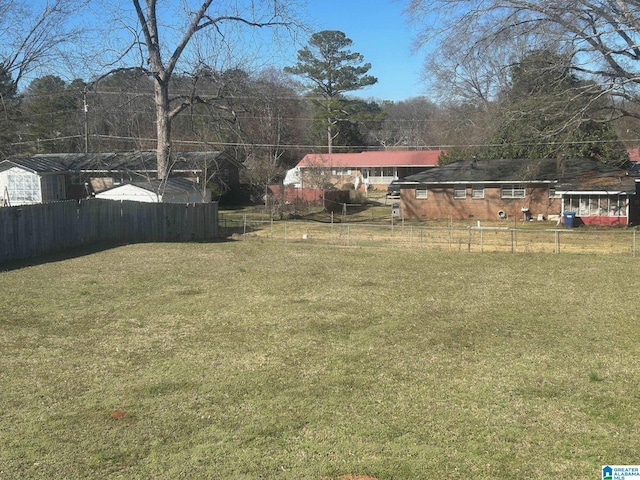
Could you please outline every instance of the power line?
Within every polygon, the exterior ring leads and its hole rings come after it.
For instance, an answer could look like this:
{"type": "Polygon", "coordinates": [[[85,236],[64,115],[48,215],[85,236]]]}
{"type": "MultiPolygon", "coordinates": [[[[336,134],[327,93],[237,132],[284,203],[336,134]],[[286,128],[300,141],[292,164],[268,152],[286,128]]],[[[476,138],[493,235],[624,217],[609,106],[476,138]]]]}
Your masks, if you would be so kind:
{"type": "MultiPolygon", "coordinates": [[[[454,148],[484,148],[518,146],[559,146],[589,144],[597,143],[599,144],[616,143],[620,140],[584,140],[582,141],[552,142],[532,142],[501,144],[450,144],[428,145],[403,145],[395,146],[389,151],[406,150],[410,151],[421,150],[446,150],[454,148]]],[[[321,149],[326,149],[327,145],[309,144],[281,144],[213,141],[172,139],[172,144],[230,147],[269,148],[276,148],[288,150],[293,149],[299,150],[304,149],[312,150],[321,149]]],[[[137,142],[153,143],[157,142],[157,138],[147,137],[115,136],[109,135],[91,134],[90,138],[101,140],[107,140],[137,142]]],[[[59,141],[73,139],[82,139],[82,134],[62,137],[44,138],[28,141],[10,143],[9,146],[16,146],[59,141]]],[[[334,148],[344,150],[348,149],[367,150],[381,150],[379,146],[363,145],[354,145],[342,146],[334,145],[334,148]]],[[[640,138],[627,139],[627,142],[640,143],[640,138]]]]}

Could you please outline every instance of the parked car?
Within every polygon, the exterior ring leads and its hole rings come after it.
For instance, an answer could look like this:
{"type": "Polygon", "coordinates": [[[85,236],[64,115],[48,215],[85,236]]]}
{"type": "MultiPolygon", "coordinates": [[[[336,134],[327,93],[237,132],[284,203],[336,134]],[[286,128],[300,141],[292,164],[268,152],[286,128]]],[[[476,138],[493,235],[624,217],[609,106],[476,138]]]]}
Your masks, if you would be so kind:
{"type": "Polygon", "coordinates": [[[392,197],[399,197],[400,195],[400,186],[397,182],[397,180],[393,180],[388,186],[387,192],[387,196],[392,197]]]}

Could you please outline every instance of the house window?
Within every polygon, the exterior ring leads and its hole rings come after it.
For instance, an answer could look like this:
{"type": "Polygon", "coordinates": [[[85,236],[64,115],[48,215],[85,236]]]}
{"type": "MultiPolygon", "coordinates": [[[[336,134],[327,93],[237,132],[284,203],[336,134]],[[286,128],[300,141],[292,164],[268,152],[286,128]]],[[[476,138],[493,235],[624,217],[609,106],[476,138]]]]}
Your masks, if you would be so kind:
{"type": "Polygon", "coordinates": [[[549,198],[562,198],[562,195],[556,192],[556,190],[555,186],[550,186],[549,189],[549,198]]]}
{"type": "Polygon", "coordinates": [[[462,199],[466,198],[466,186],[463,186],[458,185],[454,186],[454,198],[457,199],[462,199]]]}
{"type": "Polygon", "coordinates": [[[503,186],[502,185],[501,194],[501,198],[509,199],[520,198],[525,198],[526,192],[526,188],[522,185],[512,185],[508,184],[503,186]]]}
{"type": "Polygon", "coordinates": [[[472,198],[475,199],[483,199],[484,197],[484,185],[473,185],[472,188],[472,198]]]}
{"type": "Polygon", "coordinates": [[[425,188],[417,188],[415,192],[415,198],[418,199],[426,199],[428,196],[427,189],[425,188]]]}
{"type": "Polygon", "coordinates": [[[602,195],[593,195],[585,194],[583,195],[572,195],[566,197],[564,207],[565,211],[573,211],[579,216],[598,216],[625,217],[627,214],[627,200],[625,196],[621,195],[614,195],[610,196],[602,195]]]}
{"type": "Polygon", "coordinates": [[[10,202],[31,203],[38,203],[42,201],[41,192],[40,180],[38,176],[34,174],[24,172],[17,172],[15,173],[9,172],[7,176],[7,187],[9,194],[9,198],[10,202]]]}

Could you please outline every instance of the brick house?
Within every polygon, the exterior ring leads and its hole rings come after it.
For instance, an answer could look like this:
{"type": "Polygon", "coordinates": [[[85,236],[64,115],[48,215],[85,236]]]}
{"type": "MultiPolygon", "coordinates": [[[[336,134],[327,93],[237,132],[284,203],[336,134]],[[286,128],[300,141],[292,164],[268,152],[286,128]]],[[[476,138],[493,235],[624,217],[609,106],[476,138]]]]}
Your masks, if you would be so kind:
{"type": "Polygon", "coordinates": [[[410,176],[400,181],[402,214],[408,218],[497,220],[502,219],[553,220],[562,218],[563,212],[574,212],[577,224],[625,225],[638,222],[638,197],[636,193],[636,181],[623,170],[593,160],[564,159],[479,160],[475,159],[459,161],[410,176]]]}
{"type": "Polygon", "coordinates": [[[355,153],[308,154],[288,173],[283,183],[293,185],[298,188],[326,188],[331,187],[340,188],[346,184],[352,184],[356,189],[367,187],[385,189],[393,181],[437,166],[440,150],[392,151],[371,151],[355,153]]]}

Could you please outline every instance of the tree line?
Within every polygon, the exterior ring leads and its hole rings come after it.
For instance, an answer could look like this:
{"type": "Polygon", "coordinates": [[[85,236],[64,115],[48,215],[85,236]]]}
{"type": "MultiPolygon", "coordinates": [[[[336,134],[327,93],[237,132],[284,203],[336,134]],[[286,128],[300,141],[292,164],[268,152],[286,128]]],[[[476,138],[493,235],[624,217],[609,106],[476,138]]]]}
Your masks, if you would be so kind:
{"type": "MultiPolygon", "coordinates": [[[[435,103],[426,97],[409,98],[403,101],[365,100],[343,95],[331,100],[335,113],[329,125],[325,119],[327,103],[321,95],[309,91],[281,70],[267,69],[254,74],[237,69],[222,72],[204,71],[192,76],[176,76],[171,83],[174,91],[189,91],[196,82],[208,103],[193,104],[174,120],[172,128],[173,145],[176,150],[225,150],[247,165],[256,182],[274,181],[295,164],[307,153],[327,151],[327,129],[331,128],[331,147],[338,152],[355,152],[371,149],[442,149],[448,152],[444,162],[472,156],[491,158],[547,157],[561,154],[570,156],[595,157],[607,162],[620,163],[626,159],[626,145],[621,140],[628,122],[581,122],[579,126],[563,130],[563,126],[583,105],[574,101],[570,111],[564,107],[562,93],[569,95],[568,86],[577,81],[555,62],[561,60],[547,52],[533,52],[514,67],[512,88],[504,91],[500,98],[483,105],[467,101],[435,103]],[[538,71],[547,70],[546,81],[540,81],[538,71]]],[[[6,72],[0,71],[0,94],[3,98],[0,120],[0,151],[3,157],[41,153],[67,153],[153,150],[156,146],[153,86],[143,71],[127,70],[111,74],[92,84],[80,79],[67,82],[57,76],[49,75],[33,79],[21,93],[6,72]]]]}
{"type": "Polygon", "coordinates": [[[0,155],[5,156],[36,153],[154,149],[158,152],[159,178],[169,175],[167,157],[175,150],[225,149],[250,168],[246,170],[261,183],[274,180],[308,152],[398,148],[437,148],[446,150],[442,163],[470,156],[512,158],[563,156],[593,157],[605,162],[623,164],[638,129],[636,61],[640,59],[635,40],[638,30],[635,2],[609,1],[571,3],[512,0],[508,2],[407,1],[407,14],[426,25],[419,41],[438,45],[427,59],[425,81],[432,95],[398,102],[354,97],[353,93],[377,82],[363,56],[351,50],[351,40],[342,32],[331,30],[313,33],[290,66],[254,68],[232,42],[250,31],[267,29],[287,36],[306,30],[296,19],[295,3],[262,1],[263,8],[241,9],[241,2],[186,1],[174,8],[180,27],[169,26],[157,10],[157,1],[117,0],[117,9],[96,8],[97,2],[50,1],[39,11],[24,0],[0,1],[0,121],[0,155]],[[99,53],[71,49],[85,38],[78,22],[65,23],[80,10],[97,13],[114,12],[99,53]],[[35,74],[54,63],[82,66],[90,75],[67,82],[56,73],[35,74]],[[27,87],[17,88],[30,78],[27,87]]]}
{"type": "MultiPolygon", "coordinates": [[[[0,121],[2,136],[0,150],[2,156],[56,153],[104,152],[137,149],[153,149],[155,145],[155,128],[153,86],[143,72],[129,70],[110,74],[93,85],[79,78],[68,83],[56,75],[48,75],[32,80],[21,93],[14,82],[0,71],[0,94],[2,98],[0,121]]],[[[201,96],[208,98],[207,104],[192,105],[176,118],[172,127],[173,143],[183,150],[224,149],[236,151],[238,160],[268,154],[288,166],[298,162],[301,154],[327,148],[325,123],[317,111],[317,105],[323,103],[318,95],[308,93],[290,77],[275,69],[268,69],[252,74],[239,69],[221,72],[204,71],[195,76],[176,76],[171,86],[175,92],[188,91],[197,81],[201,96]]],[[[370,149],[432,146],[438,136],[436,122],[446,117],[443,110],[423,96],[397,102],[341,97],[341,108],[350,112],[349,117],[334,120],[333,147],[340,152],[370,149]]]]}

